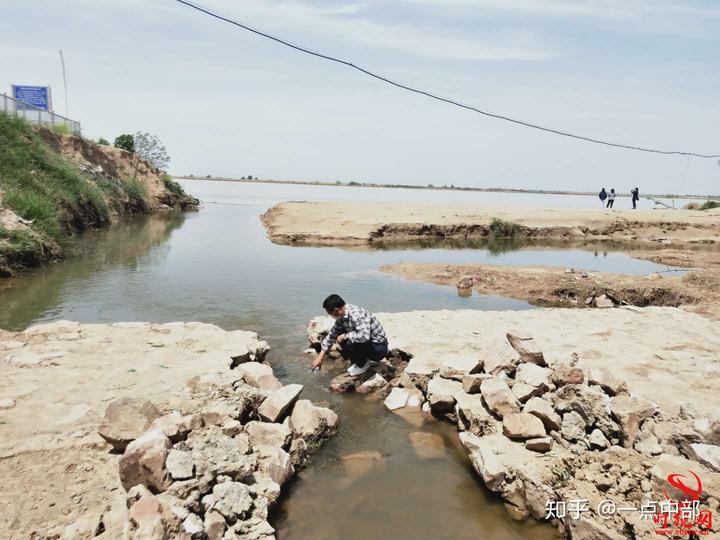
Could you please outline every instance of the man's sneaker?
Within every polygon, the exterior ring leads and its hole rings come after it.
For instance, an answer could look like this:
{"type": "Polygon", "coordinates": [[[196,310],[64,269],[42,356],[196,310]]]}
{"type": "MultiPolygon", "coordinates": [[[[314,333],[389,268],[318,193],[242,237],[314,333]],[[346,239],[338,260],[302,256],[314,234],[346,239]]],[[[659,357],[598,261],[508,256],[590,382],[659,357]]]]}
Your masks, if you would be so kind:
{"type": "Polygon", "coordinates": [[[360,367],[359,367],[355,364],[351,364],[347,370],[347,374],[348,373],[353,376],[358,376],[364,373],[368,370],[370,366],[370,362],[366,362],[364,366],[360,367]]]}

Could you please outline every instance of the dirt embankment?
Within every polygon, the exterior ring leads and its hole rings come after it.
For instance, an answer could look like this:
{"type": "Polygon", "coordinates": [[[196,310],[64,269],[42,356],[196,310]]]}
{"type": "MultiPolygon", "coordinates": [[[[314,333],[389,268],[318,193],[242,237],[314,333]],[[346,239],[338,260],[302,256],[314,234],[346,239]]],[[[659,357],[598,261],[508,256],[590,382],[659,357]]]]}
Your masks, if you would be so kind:
{"type": "Polygon", "coordinates": [[[496,238],[555,239],[579,241],[592,241],[641,242],[667,244],[712,244],[720,242],[720,210],[701,211],[691,210],[610,210],[487,206],[454,204],[424,205],[420,204],[295,202],[286,202],[277,205],[267,211],[262,218],[271,240],[278,243],[295,244],[352,244],[357,245],[431,238],[441,239],[454,238],[463,239],[496,238]]]}
{"type": "Polygon", "coordinates": [[[0,276],[10,275],[22,269],[43,264],[63,256],[62,244],[65,239],[86,229],[104,227],[124,214],[143,213],[172,208],[188,209],[198,206],[198,201],[184,193],[181,187],[161,171],[121,149],[97,144],[79,137],[59,134],[44,128],[32,128],[20,120],[0,115],[0,276]]]}
{"type": "Polygon", "coordinates": [[[645,276],[595,272],[539,266],[520,267],[468,264],[456,265],[420,263],[402,263],[382,267],[381,271],[397,275],[406,279],[427,281],[443,285],[456,285],[461,292],[469,293],[469,288],[480,294],[494,294],[525,300],[534,305],[564,307],[612,307],[617,305],[682,307],[715,318],[720,318],[720,273],[716,270],[703,270],[680,275],[670,273],[645,276]]]}

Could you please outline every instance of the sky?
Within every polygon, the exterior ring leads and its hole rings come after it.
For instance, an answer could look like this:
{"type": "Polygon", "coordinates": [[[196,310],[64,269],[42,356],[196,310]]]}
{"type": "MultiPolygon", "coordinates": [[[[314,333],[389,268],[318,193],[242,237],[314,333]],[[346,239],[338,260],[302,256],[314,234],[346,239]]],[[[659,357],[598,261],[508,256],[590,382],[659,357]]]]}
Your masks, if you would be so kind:
{"type": "MultiPolygon", "coordinates": [[[[58,51],[62,48],[67,66],[68,116],[81,122],[85,137],[113,139],[121,133],[143,131],[158,135],[169,149],[170,173],[322,181],[345,181],[593,191],[605,186],[625,193],[637,185],[642,192],[720,194],[720,164],[715,160],[662,156],[609,148],[555,136],[495,120],[391,87],[340,65],[308,56],[201,14],[173,0],[34,0],[0,0],[0,91],[9,93],[11,84],[51,84],[56,113],[65,113],[65,96],[58,51]]],[[[596,138],[663,149],[720,154],[720,0],[196,0],[197,4],[294,43],[347,60],[395,80],[498,113],[596,138]]]]}

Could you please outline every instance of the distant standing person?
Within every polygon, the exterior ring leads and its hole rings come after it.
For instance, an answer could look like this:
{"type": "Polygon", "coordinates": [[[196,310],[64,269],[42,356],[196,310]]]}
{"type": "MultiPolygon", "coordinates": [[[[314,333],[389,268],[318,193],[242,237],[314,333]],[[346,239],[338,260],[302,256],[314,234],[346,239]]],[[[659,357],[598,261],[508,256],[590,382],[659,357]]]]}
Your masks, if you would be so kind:
{"type": "Polygon", "coordinates": [[[632,199],[633,209],[637,209],[637,203],[639,200],[639,189],[640,188],[636,187],[631,191],[632,199]]]}
{"type": "Polygon", "coordinates": [[[601,201],[601,206],[604,207],[605,207],[605,201],[607,198],[607,193],[605,189],[606,188],[602,188],[599,194],[599,198],[601,201]]]}
{"type": "Polygon", "coordinates": [[[613,187],[608,195],[607,199],[607,208],[613,208],[614,203],[616,195],[614,188],[613,187]]]}

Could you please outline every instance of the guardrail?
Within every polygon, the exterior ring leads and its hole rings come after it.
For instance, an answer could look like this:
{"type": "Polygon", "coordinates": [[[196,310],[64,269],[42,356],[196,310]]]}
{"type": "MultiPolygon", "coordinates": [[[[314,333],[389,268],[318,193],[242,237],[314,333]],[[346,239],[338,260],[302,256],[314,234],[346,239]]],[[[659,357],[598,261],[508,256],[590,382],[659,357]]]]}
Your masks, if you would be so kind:
{"type": "Polygon", "coordinates": [[[37,107],[29,103],[14,98],[3,93],[0,99],[0,112],[4,112],[9,115],[23,118],[27,121],[34,124],[48,126],[64,126],[71,132],[77,135],[81,135],[81,127],[80,122],[72,120],[63,116],[37,107]]]}

